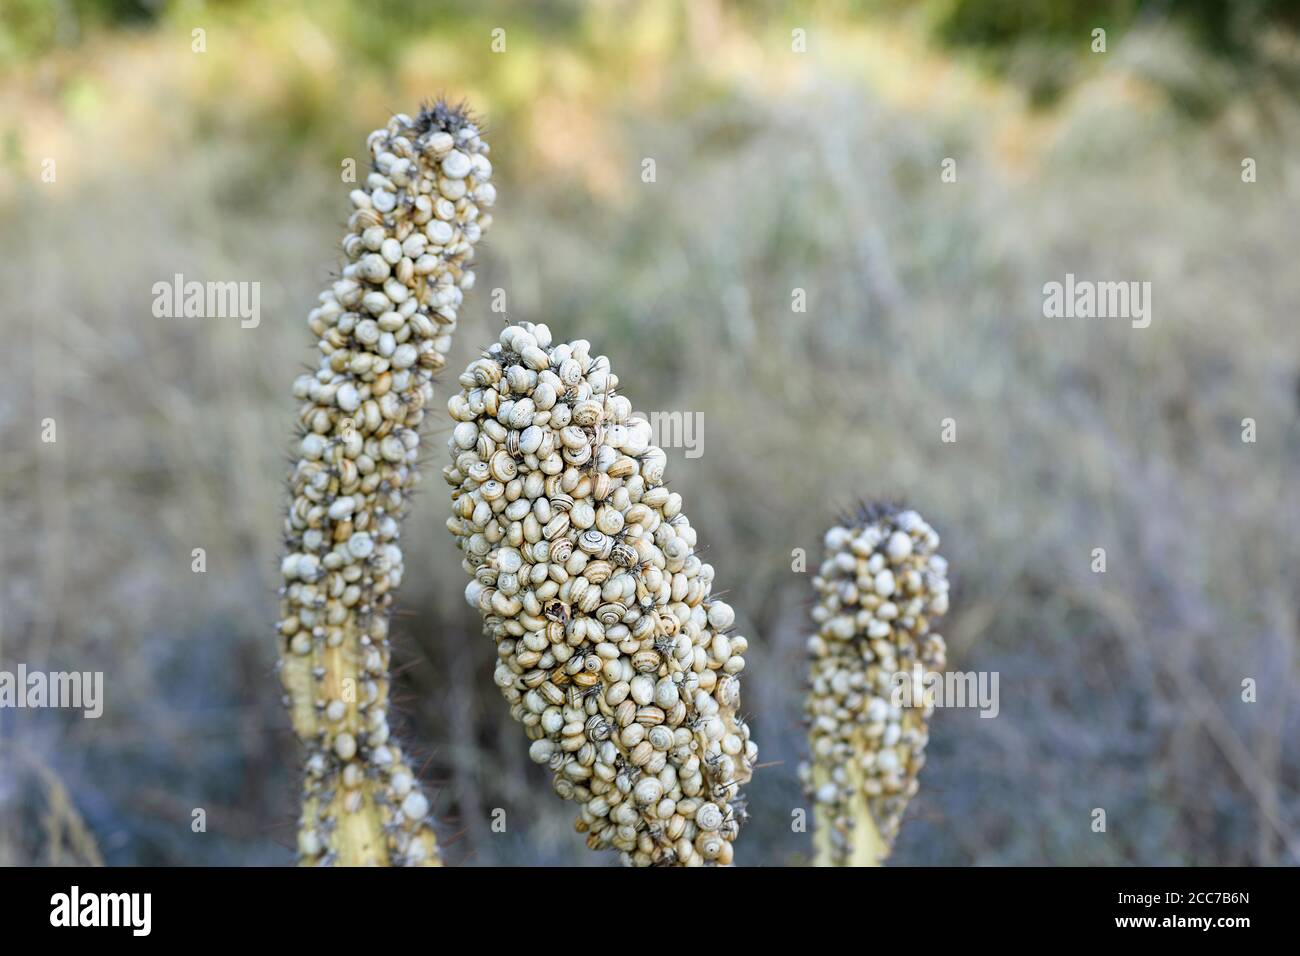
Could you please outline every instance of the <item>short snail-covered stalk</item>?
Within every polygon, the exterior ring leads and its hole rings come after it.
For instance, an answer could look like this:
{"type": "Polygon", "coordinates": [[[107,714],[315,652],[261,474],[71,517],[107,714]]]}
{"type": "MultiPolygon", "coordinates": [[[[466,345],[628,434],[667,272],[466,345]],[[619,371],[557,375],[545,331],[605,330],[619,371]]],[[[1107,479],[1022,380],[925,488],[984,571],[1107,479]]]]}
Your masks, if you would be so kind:
{"type": "Polygon", "coordinates": [[[444,366],[464,291],[472,287],[474,274],[467,268],[495,197],[486,145],[465,111],[438,103],[413,118],[400,114],[368,138],[373,170],[351,197],[354,208],[342,245],[348,262],[307,319],[321,353],[318,369],[295,380],[294,395],[301,402],[282,569],[280,674],[295,731],[305,750],[304,790],[297,845],[299,862],[308,865],[437,865],[439,860],[428,800],[389,728],[389,611],[404,568],[397,535],[410,492],[418,477],[419,428],[433,395],[432,376],[444,366]]]}
{"type": "Polygon", "coordinates": [[[940,537],[916,512],[869,505],[825,534],[825,558],[813,582],[818,600],[811,614],[818,631],[809,638],[810,680],[806,704],[811,760],[800,768],[801,778],[815,805],[815,864],[823,866],[880,866],[891,851],[907,802],[916,792],[934,703],[923,694],[910,693],[926,673],[941,671],[945,664],[944,638],[930,629],[948,609],[947,562],[936,553],[940,537]]]}
{"type": "Polygon", "coordinates": [[[737,709],[747,640],[731,631],[736,616],[728,604],[710,597],[714,569],[695,554],[696,535],[682,509],[682,498],[664,485],[665,451],[654,445],[650,422],[634,414],[604,356],[592,356],[587,340],[553,346],[547,326],[527,324],[505,328],[496,343],[459,378],[463,391],[448,402],[455,425],[449,444],[453,464],[443,471],[453,489],[450,527],[472,579],[465,597],[481,614],[497,649],[495,681],[531,740],[530,757],[553,770],[556,793],[581,805],[576,827],[592,849],[616,848],[629,866],[729,864],[745,808],[738,789],[751,778],[757,750],[737,709]]]}

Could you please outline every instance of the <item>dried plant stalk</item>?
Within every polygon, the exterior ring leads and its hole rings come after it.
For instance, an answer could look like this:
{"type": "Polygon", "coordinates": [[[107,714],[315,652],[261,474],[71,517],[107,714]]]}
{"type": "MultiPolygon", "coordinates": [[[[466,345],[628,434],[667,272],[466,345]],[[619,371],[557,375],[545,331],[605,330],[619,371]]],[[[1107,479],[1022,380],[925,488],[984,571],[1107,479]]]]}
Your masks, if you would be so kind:
{"type": "Polygon", "coordinates": [[[634,414],[604,356],[593,356],[586,340],[553,346],[547,326],[527,324],[505,328],[497,342],[459,378],[463,391],[448,402],[456,426],[448,445],[454,462],[443,472],[453,489],[450,527],[464,556],[463,566],[472,577],[465,597],[484,617],[486,632],[497,642],[496,682],[532,741],[531,759],[553,769],[555,792],[582,805],[576,826],[592,849],[617,848],[628,865],[729,864],[745,808],[738,789],[750,779],[757,751],[739,711],[739,680],[748,641],[731,633],[736,615],[729,605],[710,596],[714,569],[695,555],[696,538],[677,495],[664,486],[665,451],[654,445],[650,422],[634,414]]]}
{"type": "Polygon", "coordinates": [[[916,512],[869,505],[825,534],[825,558],[813,582],[818,599],[811,615],[818,631],[809,638],[810,676],[805,712],[809,727],[810,761],[801,767],[801,778],[815,805],[815,864],[871,866],[882,864],[891,851],[907,803],[917,790],[933,707],[929,698],[906,693],[923,674],[943,670],[946,650],[942,637],[930,629],[948,608],[947,562],[936,553],[940,538],[916,512]]]}
{"type": "Polygon", "coordinates": [[[472,287],[474,275],[468,268],[495,197],[486,145],[465,110],[437,103],[412,118],[401,113],[367,138],[373,170],[351,197],[354,208],[342,246],[349,262],[307,319],[322,354],[317,372],[298,377],[293,392],[301,402],[283,561],[280,673],[295,731],[306,753],[298,859],[308,865],[438,865],[439,859],[427,799],[389,728],[389,612],[404,570],[398,532],[412,486],[418,481],[419,427],[433,395],[432,378],[444,365],[464,292],[472,287]]]}

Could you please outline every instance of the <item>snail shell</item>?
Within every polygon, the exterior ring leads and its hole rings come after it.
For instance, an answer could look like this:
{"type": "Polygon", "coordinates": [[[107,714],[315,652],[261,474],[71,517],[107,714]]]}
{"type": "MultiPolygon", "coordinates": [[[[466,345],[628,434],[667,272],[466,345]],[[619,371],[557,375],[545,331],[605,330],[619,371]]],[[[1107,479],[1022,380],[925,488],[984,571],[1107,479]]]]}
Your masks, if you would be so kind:
{"type": "Polygon", "coordinates": [[[615,719],[620,727],[628,727],[634,723],[637,711],[637,706],[635,702],[629,699],[624,699],[615,709],[615,719]]]}
{"type": "Polygon", "coordinates": [[[620,622],[627,611],[626,606],[619,602],[612,602],[601,605],[597,610],[596,617],[601,623],[608,627],[616,624],[620,622]]]}
{"type": "Polygon", "coordinates": [[[560,430],[560,440],[564,448],[575,451],[585,447],[590,448],[590,440],[586,431],[577,425],[569,425],[560,430]]]}
{"type": "Polygon", "coordinates": [[[493,360],[484,358],[474,362],[471,367],[474,380],[480,387],[486,387],[494,385],[500,380],[502,373],[501,366],[493,360]]]}
{"type": "Polygon", "coordinates": [[[543,445],[546,435],[543,429],[535,425],[530,425],[519,432],[518,447],[518,453],[525,456],[538,453],[543,445]]]}
{"type": "Polygon", "coordinates": [[[720,859],[730,846],[720,833],[713,832],[702,832],[696,837],[695,848],[704,859],[711,861],[720,859]]]}
{"type": "Polygon", "coordinates": [[[632,748],[629,758],[630,763],[636,767],[645,767],[655,755],[654,749],[648,740],[643,740],[632,748]]]}
{"type": "Polygon", "coordinates": [[[542,529],[543,536],[549,540],[555,540],[565,533],[568,529],[570,523],[568,514],[562,511],[554,516],[542,529]]]}
{"type": "MultiPolygon", "coordinates": [[[[494,478],[503,483],[508,483],[518,475],[518,469],[513,457],[508,450],[498,450],[492,455],[489,463],[491,472],[494,478]]],[[[512,431],[511,435],[517,434],[512,431]]]]}
{"type": "Polygon", "coordinates": [[[579,536],[578,545],[583,551],[591,555],[601,557],[607,557],[612,550],[613,544],[609,537],[604,533],[595,529],[588,529],[579,536]]]}
{"type": "Polygon", "coordinates": [[[723,815],[719,807],[711,802],[705,802],[696,811],[695,818],[697,826],[704,831],[714,831],[719,829],[723,822],[723,815]]]}
{"type": "Polygon", "coordinates": [[[633,790],[633,796],[637,803],[643,806],[649,806],[657,804],[663,796],[664,790],[663,786],[657,778],[648,776],[638,782],[633,790]]]}
{"type": "Polygon", "coordinates": [[[608,535],[616,535],[624,528],[624,515],[617,509],[606,504],[596,512],[595,521],[595,528],[608,535]]]}
{"type": "Polygon", "coordinates": [[[657,626],[657,621],[653,614],[641,614],[636,620],[631,633],[632,639],[639,641],[652,640],[655,634],[657,626]]]}
{"type": "Polygon", "coordinates": [[[527,391],[536,374],[520,365],[513,365],[506,369],[505,376],[506,380],[512,393],[523,393],[527,391]]]}
{"type": "Polygon", "coordinates": [[[582,377],[583,373],[582,366],[575,360],[570,358],[562,361],[558,370],[558,374],[561,382],[566,388],[570,388],[578,384],[582,377]]]}
{"type": "Polygon", "coordinates": [[[739,679],[733,676],[726,676],[719,681],[716,688],[716,693],[720,703],[724,706],[731,707],[737,706],[739,702],[739,691],[740,683],[739,679]]]}
{"type": "Polygon", "coordinates": [[[671,709],[680,702],[680,693],[677,686],[670,677],[664,677],[656,683],[654,693],[655,703],[662,708],[671,709]]]}
{"type": "Polygon", "coordinates": [[[666,726],[659,725],[650,728],[647,738],[656,751],[667,751],[672,747],[674,739],[673,732],[666,726]]]}
{"type": "Polygon", "coordinates": [[[604,716],[597,714],[588,719],[586,726],[586,733],[589,738],[594,741],[603,741],[609,739],[612,729],[604,716]]]}
{"type": "Polygon", "coordinates": [[[591,460],[593,452],[590,444],[584,444],[582,447],[577,449],[565,448],[562,454],[564,461],[574,466],[580,467],[587,464],[591,460]]]}
{"type": "Polygon", "coordinates": [[[604,409],[602,403],[594,400],[588,399],[576,403],[572,410],[572,420],[574,424],[585,428],[597,425],[603,419],[604,409]]]}
{"type": "Polygon", "coordinates": [[[665,712],[660,708],[656,706],[650,705],[638,709],[636,718],[636,722],[642,726],[647,727],[651,727],[659,725],[663,723],[665,719],[665,712]]]}
{"type": "Polygon", "coordinates": [[[644,673],[650,673],[656,671],[660,666],[662,659],[659,653],[652,649],[639,651],[634,654],[632,658],[633,667],[637,672],[644,673]]]}

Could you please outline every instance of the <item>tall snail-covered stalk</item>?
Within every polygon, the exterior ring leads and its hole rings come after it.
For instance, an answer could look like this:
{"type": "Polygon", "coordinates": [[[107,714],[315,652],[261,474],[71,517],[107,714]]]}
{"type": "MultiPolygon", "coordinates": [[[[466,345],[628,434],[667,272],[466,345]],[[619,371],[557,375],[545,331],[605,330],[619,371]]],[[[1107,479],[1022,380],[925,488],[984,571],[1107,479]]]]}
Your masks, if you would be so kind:
{"type": "Polygon", "coordinates": [[[466,112],[439,102],[413,118],[400,113],[368,137],[373,172],[350,196],[354,207],[342,244],[348,263],[307,319],[321,354],[318,369],[295,380],[293,393],[301,402],[282,566],[280,675],[296,733],[306,753],[297,847],[301,864],[438,865],[439,859],[426,796],[389,728],[389,612],[404,569],[397,537],[409,494],[418,477],[419,427],[433,395],[432,376],[444,365],[464,291],[472,287],[474,275],[467,267],[495,199],[486,145],[466,112]]]}
{"type": "Polygon", "coordinates": [[[649,421],[634,415],[605,356],[593,356],[585,339],[553,346],[545,324],[506,327],[495,344],[459,378],[463,391],[448,402],[455,425],[449,444],[453,463],[443,472],[453,489],[450,528],[464,556],[463,567],[472,576],[465,597],[480,613],[497,649],[495,681],[531,740],[530,757],[553,770],[556,793],[581,805],[576,827],[592,849],[615,848],[627,865],[729,864],[745,810],[738,788],[750,779],[757,750],[737,709],[747,640],[730,632],[736,616],[730,606],[709,596],[715,571],[695,554],[696,538],[677,495],[664,485],[665,452],[653,443],[649,421]]]}
{"type": "Polygon", "coordinates": [[[933,707],[929,699],[895,692],[910,689],[921,674],[943,670],[946,644],[931,628],[948,608],[947,562],[937,554],[939,535],[915,512],[885,506],[865,506],[857,515],[829,529],[825,536],[825,558],[813,582],[818,599],[811,616],[818,629],[809,639],[810,677],[805,709],[808,724],[811,760],[799,769],[805,787],[814,799],[816,865],[880,865],[890,853],[908,800],[916,793],[933,707]],[[900,684],[900,675],[907,675],[908,685],[900,684]]]}

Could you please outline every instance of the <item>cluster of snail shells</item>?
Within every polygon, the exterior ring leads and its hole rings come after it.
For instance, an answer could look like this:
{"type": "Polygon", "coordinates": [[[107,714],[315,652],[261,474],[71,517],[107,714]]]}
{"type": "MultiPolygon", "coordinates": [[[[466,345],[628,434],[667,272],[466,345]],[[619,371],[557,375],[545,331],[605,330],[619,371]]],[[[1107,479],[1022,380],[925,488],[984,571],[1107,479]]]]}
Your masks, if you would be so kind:
{"type": "Polygon", "coordinates": [[[946,661],[943,637],[929,629],[948,609],[947,561],[936,553],[940,536],[915,512],[872,507],[846,526],[833,526],[825,535],[825,558],[813,582],[818,600],[811,614],[818,631],[807,639],[811,665],[806,708],[812,763],[801,768],[802,780],[814,799],[819,820],[830,820],[832,856],[841,861],[851,852],[855,816],[852,806],[863,798],[885,846],[891,846],[908,800],[917,790],[917,776],[923,764],[931,706],[923,699],[896,706],[896,674],[942,670],[946,661]]]}
{"type": "Polygon", "coordinates": [[[747,640],[732,633],[734,609],[710,596],[714,570],[695,555],[696,536],[681,508],[681,497],[663,485],[665,453],[652,443],[651,425],[632,411],[605,356],[593,356],[586,340],[553,346],[545,324],[506,327],[496,343],[459,378],[463,391],[448,402],[454,428],[448,445],[453,463],[443,472],[453,489],[449,524],[472,579],[464,595],[480,611],[499,654],[493,678],[531,739],[530,758],[553,769],[555,792],[582,805],[576,827],[592,849],[616,848],[628,865],[728,864],[745,809],[738,790],[751,776],[757,750],[737,709],[747,640]]]}
{"type": "Polygon", "coordinates": [[[284,531],[287,552],[282,562],[281,673],[296,732],[306,745],[306,790],[298,849],[302,862],[335,862],[342,814],[378,811],[383,819],[389,863],[436,862],[436,847],[426,819],[429,806],[396,744],[388,738],[388,610],[404,571],[398,531],[408,492],[417,479],[418,429],[433,396],[431,376],[444,366],[464,291],[472,287],[474,275],[466,266],[490,217],[485,211],[495,198],[485,144],[468,118],[440,104],[412,118],[401,113],[367,138],[374,169],[351,197],[354,208],[342,246],[349,262],[307,318],[321,353],[318,369],[294,381],[300,431],[290,483],[292,499],[284,531]]]}

